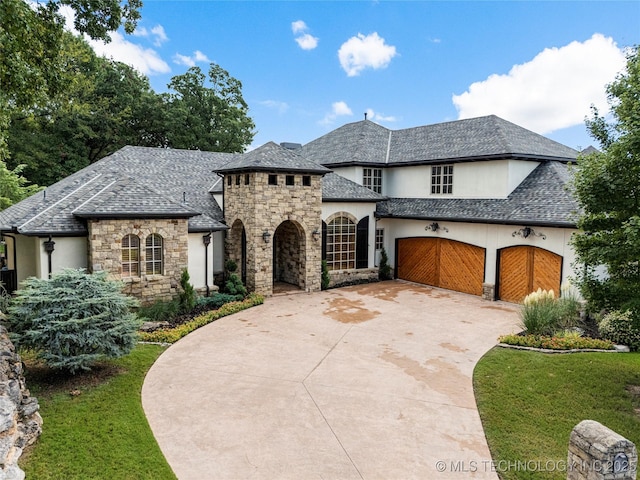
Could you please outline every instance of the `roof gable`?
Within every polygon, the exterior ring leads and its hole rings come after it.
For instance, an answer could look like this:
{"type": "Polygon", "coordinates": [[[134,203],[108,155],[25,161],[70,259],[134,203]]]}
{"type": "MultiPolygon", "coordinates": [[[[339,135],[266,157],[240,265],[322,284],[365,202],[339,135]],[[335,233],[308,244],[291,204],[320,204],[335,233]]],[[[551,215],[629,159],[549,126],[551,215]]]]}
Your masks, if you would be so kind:
{"type": "Polygon", "coordinates": [[[314,162],[307,159],[300,155],[295,151],[282,147],[272,142],[268,143],[250,152],[241,155],[237,155],[215,171],[219,173],[227,173],[247,171],[279,171],[324,174],[329,172],[330,170],[314,162]]]}

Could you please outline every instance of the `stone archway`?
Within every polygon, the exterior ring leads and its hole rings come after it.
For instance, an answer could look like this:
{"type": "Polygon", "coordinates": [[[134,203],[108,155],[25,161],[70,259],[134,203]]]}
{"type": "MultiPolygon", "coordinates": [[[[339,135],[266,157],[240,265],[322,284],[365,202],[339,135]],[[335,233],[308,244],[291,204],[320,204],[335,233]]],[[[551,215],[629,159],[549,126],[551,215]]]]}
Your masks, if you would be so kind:
{"type": "Polygon", "coordinates": [[[241,278],[246,285],[247,269],[247,245],[245,228],[243,222],[238,219],[233,222],[228,234],[227,251],[227,258],[236,262],[238,268],[236,272],[241,278]]]}
{"type": "Polygon", "coordinates": [[[289,220],[281,223],[273,234],[273,282],[283,282],[297,287],[304,290],[306,287],[306,237],[303,229],[299,223],[289,220]]]}

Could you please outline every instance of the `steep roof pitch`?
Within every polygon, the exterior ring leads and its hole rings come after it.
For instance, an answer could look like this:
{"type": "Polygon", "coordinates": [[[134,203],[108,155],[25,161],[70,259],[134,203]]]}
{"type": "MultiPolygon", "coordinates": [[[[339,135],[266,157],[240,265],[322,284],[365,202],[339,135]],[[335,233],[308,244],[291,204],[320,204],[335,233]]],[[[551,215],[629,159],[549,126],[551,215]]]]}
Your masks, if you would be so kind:
{"type": "Polygon", "coordinates": [[[322,179],[322,200],[329,202],[369,202],[374,203],[387,198],[365,187],[343,177],[333,172],[326,174],[322,179]]]}
{"type": "Polygon", "coordinates": [[[513,158],[543,160],[570,161],[577,157],[577,151],[493,115],[482,117],[392,131],[366,120],[346,125],[302,147],[302,154],[308,158],[326,166],[351,165],[386,165],[391,166],[411,164],[421,164],[460,161],[486,160],[500,158],[513,158]]]}
{"type": "Polygon", "coordinates": [[[574,218],[580,208],[567,189],[567,183],[570,178],[567,165],[560,162],[546,162],[541,164],[505,199],[457,199],[435,198],[393,198],[378,204],[376,216],[384,218],[403,218],[508,224],[517,224],[540,225],[575,228],[574,218]]]}
{"type": "Polygon", "coordinates": [[[189,217],[189,231],[224,230],[222,211],[208,191],[215,181],[213,170],[228,161],[230,154],[140,147],[124,147],[124,148],[49,187],[45,190],[5,210],[0,213],[0,230],[13,230],[28,235],[86,235],[86,227],[81,217],[120,216],[136,213],[152,216],[160,215],[189,217]],[[153,205],[143,199],[146,194],[153,198],[153,205]],[[115,190],[121,194],[112,195],[115,190]],[[126,185],[131,189],[127,194],[126,185]]]}
{"type": "Polygon", "coordinates": [[[318,164],[303,157],[294,151],[280,146],[272,142],[268,143],[250,152],[240,155],[235,156],[221,167],[216,168],[216,172],[221,173],[228,173],[248,171],[279,171],[322,174],[328,173],[330,170],[318,164]]]}

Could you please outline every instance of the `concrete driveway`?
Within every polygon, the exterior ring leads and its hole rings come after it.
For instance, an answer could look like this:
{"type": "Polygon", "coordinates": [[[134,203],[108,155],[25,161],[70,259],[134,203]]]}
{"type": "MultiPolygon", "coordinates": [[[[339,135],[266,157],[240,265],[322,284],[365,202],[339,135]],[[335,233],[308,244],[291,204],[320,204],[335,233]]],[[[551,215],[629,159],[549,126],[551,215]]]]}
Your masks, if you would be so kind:
{"type": "Polygon", "coordinates": [[[442,479],[495,478],[472,389],[472,373],[477,360],[496,343],[497,335],[518,331],[515,305],[488,302],[472,296],[396,281],[319,292],[268,298],[263,305],[217,321],[194,332],[166,350],[149,371],[142,390],[143,407],[159,445],[179,479],[442,479]]]}

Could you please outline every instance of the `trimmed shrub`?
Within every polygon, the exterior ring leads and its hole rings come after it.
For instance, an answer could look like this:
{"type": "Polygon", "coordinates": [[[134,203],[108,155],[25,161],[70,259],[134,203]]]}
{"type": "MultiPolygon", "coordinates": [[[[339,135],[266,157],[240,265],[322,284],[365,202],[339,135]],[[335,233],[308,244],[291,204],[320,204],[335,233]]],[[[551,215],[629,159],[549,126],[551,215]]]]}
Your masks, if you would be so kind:
{"type": "Polygon", "coordinates": [[[383,247],[380,254],[379,275],[379,280],[388,280],[392,279],[392,274],[391,267],[388,261],[388,256],[384,247],[383,247]]]}
{"type": "Polygon", "coordinates": [[[605,315],[599,323],[599,330],[602,337],[615,343],[628,346],[631,350],[636,351],[640,350],[640,329],[638,325],[635,321],[631,311],[622,312],[616,310],[605,315]]]}
{"type": "Polygon", "coordinates": [[[180,304],[178,300],[173,300],[171,301],[158,301],[150,305],[142,306],[137,309],[137,313],[138,317],[154,322],[169,321],[176,317],[180,314],[180,304]]]}
{"type": "Polygon", "coordinates": [[[138,340],[137,333],[140,321],[129,309],[137,305],[136,300],[123,294],[121,282],[108,280],[106,271],[88,275],[81,270],[66,269],[48,279],[29,278],[23,284],[24,288],[19,290],[9,309],[8,326],[11,338],[17,348],[32,349],[41,360],[54,369],[62,369],[74,374],[81,370],[87,370],[98,361],[107,358],[117,358],[130,352],[138,340]]]}
{"type": "Polygon", "coordinates": [[[141,340],[148,342],[173,343],[195,330],[222,317],[230,315],[263,303],[265,298],[261,295],[256,294],[252,294],[242,301],[227,303],[217,310],[211,311],[197,317],[191,321],[170,329],[162,329],[151,332],[145,332],[141,333],[141,340]]]}
{"type": "Polygon", "coordinates": [[[241,296],[242,298],[246,297],[247,293],[247,289],[243,284],[240,278],[237,274],[233,273],[229,275],[229,277],[225,284],[225,292],[231,295],[241,296]]]}
{"type": "Polygon", "coordinates": [[[181,313],[186,313],[191,311],[195,307],[196,301],[196,296],[194,288],[190,283],[190,276],[187,269],[184,269],[182,272],[180,282],[181,290],[179,294],[179,305],[181,313]]]}
{"type": "Polygon", "coordinates": [[[613,349],[613,343],[607,340],[603,340],[586,337],[581,337],[576,333],[569,333],[557,336],[523,335],[510,334],[499,337],[498,341],[505,344],[519,346],[558,350],[590,349],[609,350],[613,349]]]}
{"type": "Polygon", "coordinates": [[[329,287],[330,283],[330,278],[327,261],[326,260],[322,260],[321,265],[321,289],[326,291],[329,287]]]}
{"type": "Polygon", "coordinates": [[[215,293],[208,297],[199,297],[196,302],[197,306],[201,306],[213,309],[218,309],[223,305],[235,301],[242,301],[242,296],[237,295],[233,295],[222,293],[215,293]]]}

